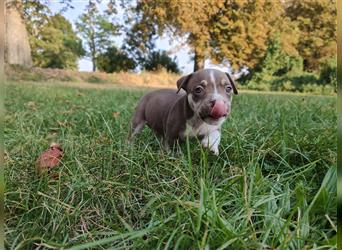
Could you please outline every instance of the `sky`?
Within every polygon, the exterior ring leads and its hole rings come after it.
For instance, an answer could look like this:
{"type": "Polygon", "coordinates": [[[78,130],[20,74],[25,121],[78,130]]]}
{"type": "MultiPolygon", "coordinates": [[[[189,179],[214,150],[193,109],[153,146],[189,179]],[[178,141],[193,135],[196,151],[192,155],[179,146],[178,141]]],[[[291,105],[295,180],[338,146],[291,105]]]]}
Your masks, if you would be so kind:
{"type": "MultiPolygon", "coordinates": [[[[192,55],[190,50],[188,46],[181,40],[170,39],[166,34],[162,37],[157,39],[156,44],[156,48],[160,50],[165,50],[172,53],[168,54],[173,58],[176,57],[176,61],[180,70],[185,74],[193,72],[193,64],[192,55]]],[[[84,10],[89,0],[75,0],[77,1],[72,1],[73,9],[70,8],[62,14],[72,23],[75,29],[75,22],[84,10]]],[[[92,71],[92,64],[90,59],[84,58],[79,60],[78,66],[80,71],[92,71]]],[[[53,13],[57,13],[64,5],[60,4],[58,0],[53,0],[55,1],[50,1],[49,6],[53,13]]],[[[222,70],[229,71],[229,68],[219,65],[212,65],[208,59],[205,63],[205,68],[217,68],[222,70]]],[[[122,43],[123,43],[124,35],[119,35],[114,38],[114,42],[117,47],[121,47],[122,43]]],[[[116,18],[121,22],[123,19],[123,9],[119,7],[118,12],[116,18]]],[[[106,7],[106,1],[103,1],[98,5],[100,10],[104,10],[106,7]]]]}

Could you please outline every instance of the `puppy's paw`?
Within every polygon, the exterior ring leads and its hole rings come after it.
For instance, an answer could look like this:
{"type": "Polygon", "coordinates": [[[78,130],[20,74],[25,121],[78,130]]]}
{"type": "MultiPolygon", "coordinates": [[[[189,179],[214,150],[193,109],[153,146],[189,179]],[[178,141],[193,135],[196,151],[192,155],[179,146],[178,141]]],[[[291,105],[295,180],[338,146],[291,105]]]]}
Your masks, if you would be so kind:
{"type": "Polygon", "coordinates": [[[219,150],[217,149],[210,149],[210,152],[216,156],[220,155],[219,154],[219,150]]]}
{"type": "Polygon", "coordinates": [[[219,149],[217,148],[212,148],[214,147],[208,148],[210,147],[204,147],[207,151],[216,156],[220,155],[219,154],[219,149]]]}

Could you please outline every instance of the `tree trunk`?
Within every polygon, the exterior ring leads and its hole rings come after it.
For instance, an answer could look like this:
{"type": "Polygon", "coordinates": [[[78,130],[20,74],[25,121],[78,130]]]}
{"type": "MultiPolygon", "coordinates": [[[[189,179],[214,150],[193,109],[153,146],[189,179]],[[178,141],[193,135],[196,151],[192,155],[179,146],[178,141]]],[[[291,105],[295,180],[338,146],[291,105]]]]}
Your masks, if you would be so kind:
{"type": "Polygon", "coordinates": [[[94,55],[92,58],[92,71],[95,72],[96,70],[96,59],[94,55]]]}
{"type": "Polygon", "coordinates": [[[28,66],[32,65],[31,51],[29,43],[29,39],[24,20],[22,18],[19,11],[16,6],[8,1],[8,5],[6,9],[5,20],[6,28],[5,37],[5,62],[9,64],[16,64],[28,66]]]}
{"type": "MultiPolygon", "coordinates": [[[[5,2],[3,1],[1,2],[0,3],[0,13],[4,13],[4,15],[0,15],[0,34],[5,34],[6,30],[5,25],[5,19],[6,13],[5,2]]],[[[4,58],[5,52],[4,53],[5,43],[5,36],[1,36],[0,39],[0,58],[4,58]]],[[[4,79],[4,60],[1,59],[0,62],[0,83],[2,83],[4,79]]]]}
{"type": "Polygon", "coordinates": [[[92,67],[93,72],[95,72],[97,67],[95,66],[97,66],[96,63],[96,48],[94,35],[92,35],[91,38],[90,51],[91,51],[92,67]]]}
{"type": "Polygon", "coordinates": [[[200,54],[197,49],[195,49],[194,64],[194,72],[196,71],[204,68],[205,57],[204,56],[201,52],[200,54]]]}
{"type": "Polygon", "coordinates": [[[92,47],[90,48],[91,52],[91,56],[92,66],[92,71],[95,72],[97,67],[96,62],[96,52],[94,47],[92,47]]]}

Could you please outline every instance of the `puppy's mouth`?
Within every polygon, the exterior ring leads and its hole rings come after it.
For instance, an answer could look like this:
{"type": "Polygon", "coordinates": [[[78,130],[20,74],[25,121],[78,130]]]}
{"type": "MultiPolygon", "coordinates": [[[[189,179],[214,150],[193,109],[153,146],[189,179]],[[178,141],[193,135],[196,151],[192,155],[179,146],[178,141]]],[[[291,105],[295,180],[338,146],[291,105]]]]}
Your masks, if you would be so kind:
{"type": "Polygon", "coordinates": [[[205,122],[209,124],[215,124],[219,122],[221,120],[226,118],[227,116],[227,114],[223,116],[219,117],[214,117],[209,114],[200,114],[200,118],[205,122]]]}
{"type": "Polygon", "coordinates": [[[199,114],[200,118],[207,123],[212,124],[216,124],[218,123],[227,117],[229,114],[230,107],[225,106],[218,110],[214,108],[216,107],[211,108],[207,107],[209,108],[202,109],[200,113],[199,114]]]}

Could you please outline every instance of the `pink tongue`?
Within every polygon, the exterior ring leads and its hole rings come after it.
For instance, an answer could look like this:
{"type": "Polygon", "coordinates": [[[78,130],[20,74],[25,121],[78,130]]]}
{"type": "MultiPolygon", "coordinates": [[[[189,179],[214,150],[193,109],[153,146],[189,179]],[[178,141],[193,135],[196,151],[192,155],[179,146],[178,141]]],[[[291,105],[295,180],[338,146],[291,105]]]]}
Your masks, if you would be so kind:
{"type": "Polygon", "coordinates": [[[215,104],[212,109],[210,115],[211,116],[216,119],[218,119],[226,115],[228,110],[227,111],[227,107],[222,100],[219,100],[215,102],[215,104]]]}

